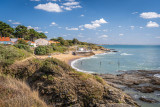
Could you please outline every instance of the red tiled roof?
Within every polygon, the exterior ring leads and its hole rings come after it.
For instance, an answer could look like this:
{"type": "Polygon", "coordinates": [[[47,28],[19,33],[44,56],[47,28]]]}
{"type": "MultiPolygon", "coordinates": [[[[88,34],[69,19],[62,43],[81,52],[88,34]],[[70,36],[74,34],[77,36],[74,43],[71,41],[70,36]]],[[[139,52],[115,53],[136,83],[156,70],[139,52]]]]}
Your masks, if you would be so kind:
{"type": "Polygon", "coordinates": [[[3,37],[1,38],[0,36],[0,41],[10,41],[10,37],[3,37]]]}

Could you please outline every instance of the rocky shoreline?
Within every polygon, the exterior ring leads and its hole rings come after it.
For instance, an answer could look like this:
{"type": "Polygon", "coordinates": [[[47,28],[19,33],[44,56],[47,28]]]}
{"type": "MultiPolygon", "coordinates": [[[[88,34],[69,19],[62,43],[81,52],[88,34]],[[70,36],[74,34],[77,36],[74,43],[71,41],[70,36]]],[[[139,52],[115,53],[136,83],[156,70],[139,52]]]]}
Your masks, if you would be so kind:
{"type": "MultiPolygon", "coordinates": [[[[133,71],[129,71],[123,72],[125,71],[119,71],[123,73],[115,75],[109,74],[95,74],[93,75],[98,75],[102,77],[106,82],[114,87],[121,89],[123,91],[128,90],[126,89],[131,89],[139,93],[141,93],[144,95],[142,96],[137,97],[139,98],[134,98],[136,96],[131,95],[135,100],[143,101],[145,103],[155,103],[160,105],[160,77],[159,79],[160,71],[160,70],[131,70],[133,71]],[[153,96],[155,96],[159,99],[155,99],[151,97],[146,97],[147,94],[153,94],[153,96]],[[155,94],[153,93],[158,92],[155,94]]],[[[128,94],[130,94],[129,92],[128,94]]]]}

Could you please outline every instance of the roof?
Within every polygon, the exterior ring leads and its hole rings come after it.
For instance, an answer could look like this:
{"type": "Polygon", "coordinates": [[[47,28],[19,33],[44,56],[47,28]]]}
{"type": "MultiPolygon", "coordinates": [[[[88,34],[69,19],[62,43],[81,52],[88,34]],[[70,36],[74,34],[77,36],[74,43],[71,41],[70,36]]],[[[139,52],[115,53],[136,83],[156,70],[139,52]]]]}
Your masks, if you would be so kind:
{"type": "Polygon", "coordinates": [[[10,37],[3,37],[1,38],[0,36],[0,41],[10,41],[10,37]]]}

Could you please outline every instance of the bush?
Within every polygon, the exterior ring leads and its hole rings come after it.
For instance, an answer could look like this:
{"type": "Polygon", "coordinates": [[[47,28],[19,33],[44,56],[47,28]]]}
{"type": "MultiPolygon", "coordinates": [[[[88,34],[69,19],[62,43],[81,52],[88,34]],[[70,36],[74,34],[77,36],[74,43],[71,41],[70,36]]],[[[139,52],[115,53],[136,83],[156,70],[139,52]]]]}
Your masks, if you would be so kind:
{"type": "Polygon", "coordinates": [[[17,48],[26,50],[27,51],[32,53],[33,52],[28,45],[20,44],[15,44],[14,46],[17,48]]]}
{"type": "Polygon", "coordinates": [[[38,46],[35,50],[35,54],[38,55],[45,55],[49,54],[53,52],[53,50],[51,46],[38,46]]]}
{"type": "Polygon", "coordinates": [[[68,50],[68,48],[64,46],[57,46],[53,44],[51,45],[53,49],[53,51],[58,52],[64,53],[64,52],[68,50]]]}
{"type": "Polygon", "coordinates": [[[19,41],[18,39],[18,44],[21,44],[28,45],[28,44],[25,40],[21,39],[19,41]]]}
{"type": "Polygon", "coordinates": [[[0,67],[3,67],[13,64],[15,60],[19,60],[27,57],[30,56],[30,52],[29,54],[27,51],[19,49],[15,47],[10,45],[8,46],[0,45],[0,67]]]}

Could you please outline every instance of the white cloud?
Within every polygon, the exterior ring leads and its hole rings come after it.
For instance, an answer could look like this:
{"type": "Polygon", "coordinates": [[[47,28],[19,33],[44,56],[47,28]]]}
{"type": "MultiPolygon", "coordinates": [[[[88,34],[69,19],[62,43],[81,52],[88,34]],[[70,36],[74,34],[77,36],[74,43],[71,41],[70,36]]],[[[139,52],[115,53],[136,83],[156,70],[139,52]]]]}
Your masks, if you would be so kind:
{"type": "Polygon", "coordinates": [[[79,34],[78,37],[83,38],[81,37],[85,37],[83,35],[79,34]]]}
{"type": "Polygon", "coordinates": [[[139,12],[134,12],[131,14],[137,14],[139,12]]]}
{"type": "Polygon", "coordinates": [[[58,4],[49,2],[49,3],[43,4],[39,4],[33,8],[38,9],[50,12],[62,12],[62,10],[60,6],[58,4]]]}
{"type": "Polygon", "coordinates": [[[72,9],[79,8],[83,8],[79,5],[75,6],[71,6],[67,7],[62,6],[60,7],[66,10],[71,11],[72,9]]]}
{"type": "Polygon", "coordinates": [[[160,18],[160,14],[159,14],[155,12],[143,12],[145,13],[141,13],[140,16],[141,18],[148,19],[156,18],[160,18]]]}
{"type": "Polygon", "coordinates": [[[54,1],[54,2],[58,0],[46,0],[49,1],[54,1]]]}
{"type": "Polygon", "coordinates": [[[160,35],[159,37],[154,37],[160,39],[160,35]]]}
{"type": "Polygon", "coordinates": [[[101,35],[103,36],[99,36],[99,38],[107,38],[109,36],[107,35],[101,35]]]}
{"type": "Polygon", "coordinates": [[[138,27],[141,29],[143,29],[143,27],[138,27]]]}
{"type": "Polygon", "coordinates": [[[151,28],[155,27],[159,27],[159,24],[155,22],[149,21],[146,26],[147,27],[151,28]]]}
{"type": "Polygon", "coordinates": [[[12,20],[8,20],[8,22],[12,22],[12,20]]]}
{"type": "Polygon", "coordinates": [[[55,26],[58,25],[54,22],[52,22],[50,26],[55,26]]]}
{"type": "Polygon", "coordinates": [[[32,1],[42,1],[40,0],[29,0],[32,1]]]}
{"type": "Polygon", "coordinates": [[[102,31],[104,32],[108,32],[108,30],[106,29],[104,30],[102,31]]]}
{"type": "Polygon", "coordinates": [[[88,29],[97,29],[95,28],[102,26],[99,24],[85,24],[84,27],[88,29]]]}
{"type": "Polygon", "coordinates": [[[133,30],[135,27],[136,26],[131,26],[129,27],[133,30]]]}
{"type": "Polygon", "coordinates": [[[84,27],[88,29],[96,29],[96,28],[101,26],[101,24],[105,24],[109,22],[105,21],[102,17],[101,19],[93,21],[91,21],[91,24],[87,24],[79,26],[80,28],[84,27]]]}
{"type": "Polygon", "coordinates": [[[123,26],[118,26],[120,28],[123,26]]]}
{"type": "Polygon", "coordinates": [[[12,24],[18,25],[22,23],[19,22],[13,22],[12,24]]]}
{"type": "Polygon", "coordinates": [[[43,32],[47,34],[49,32],[47,31],[43,32]]]}
{"type": "Polygon", "coordinates": [[[40,28],[38,27],[27,26],[28,29],[32,29],[37,30],[40,28]]]}
{"type": "Polygon", "coordinates": [[[119,36],[124,36],[124,34],[119,34],[119,36]]]}
{"type": "Polygon", "coordinates": [[[107,22],[102,18],[100,20],[96,20],[91,22],[91,23],[96,24],[102,24],[109,23],[107,22]]]}
{"type": "Polygon", "coordinates": [[[36,32],[42,33],[44,31],[38,31],[36,32]]]}
{"type": "Polygon", "coordinates": [[[70,28],[66,27],[66,30],[80,30],[77,28],[70,28]]]}
{"type": "Polygon", "coordinates": [[[74,0],[68,0],[66,1],[72,2],[76,1],[74,0]]]}
{"type": "Polygon", "coordinates": [[[67,3],[63,3],[63,5],[68,6],[80,5],[79,4],[79,2],[65,2],[67,3]]]}
{"type": "Polygon", "coordinates": [[[84,17],[83,13],[81,16],[82,17],[84,17]]]}

